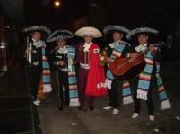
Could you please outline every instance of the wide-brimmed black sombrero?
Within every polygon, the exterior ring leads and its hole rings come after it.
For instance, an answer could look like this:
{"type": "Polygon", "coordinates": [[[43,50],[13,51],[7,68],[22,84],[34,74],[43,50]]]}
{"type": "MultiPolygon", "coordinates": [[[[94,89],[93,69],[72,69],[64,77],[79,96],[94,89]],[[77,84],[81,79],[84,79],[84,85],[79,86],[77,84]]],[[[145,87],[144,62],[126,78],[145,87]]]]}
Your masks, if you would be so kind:
{"type": "Polygon", "coordinates": [[[31,33],[36,31],[47,34],[48,36],[51,32],[51,31],[48,27],[44,26],[28,26],[30,27],[26,27],[22,29],[22,32],[27,33],[31,33]]]}
{"type": "Polygon", "coordinates": [[[55,31],[47,38],[46,42],[47,41],[48,42],[52,42],[56,41],[60,39],[67,40],[65,39],[69,39],[73,37],[73,33],[71,31],[64,29],[60,29],[55,31]]]}
{"type": "Polygon", "coordinates": [[[136,28],[132,30],[131,31],[130,33],[126,35],[127,40],[128,39],[132,39],[132,38],[137,36],[138,35],[158,35],[159,33],[159,31],[155,29],[148,27],[139,27],[141,28],[136,28]]]}
{"type": "Polygon", "coordinates": [[[130,30],[123,26],[114,25],[110,25],[105,27],[104,26],[103,33],[106,34],[107,34],[115,32],[120,32],[126,34],[127,34],[131,31],[130,30]]]}

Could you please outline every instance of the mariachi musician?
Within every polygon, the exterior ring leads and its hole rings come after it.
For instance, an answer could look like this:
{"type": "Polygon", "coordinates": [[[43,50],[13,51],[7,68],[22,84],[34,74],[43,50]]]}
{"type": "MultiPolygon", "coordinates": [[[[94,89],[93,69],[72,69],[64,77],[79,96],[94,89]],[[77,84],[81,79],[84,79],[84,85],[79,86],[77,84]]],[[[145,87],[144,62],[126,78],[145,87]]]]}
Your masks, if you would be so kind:
{"type": "Polygon", "coordinates": [[[38,90],[39,84],[41,77],[42,71],[43,73],[43,92],[49,92],[52,90],[50,84],[50,79],[49,65],[47,61],[45,50],[46,46],[45,42],[41,40],[41,34],[45,34],[47,35],[51,33],[50,29],[44,26],[31,26],[23,29],[23,33],[24,32],[28,34],[28,38],[30,36],[27,41],[26,55],[27,59],[27,69],[28,85],[30,89],[31,95],[33,99],[33,104],[35,105],[39,105],[40,103],[39,99],[37,97],[38,90]]]}
{"type": "MultiPolygon", "coordinates": [[[[108,87],[109,103],[109,105],[102,108],[107,110],[113,108],[112,114],[118,114],[118,100],[119,92],[122,92],[123,99],[123,103],[125,104],[129,104],[133,102],[132,96],[130,88],[129,83],[128,81],[122,81],[116,78],[114,74],[112,73],[110,69],[108,69],[106,75],[106,83],[108,87]],[[120,89],[122,86],[122,90],[120,89]]],[[[107,52],[108,50],[109,52],[109,56],[107,59],[108,64],[110,64],[114,62],[117,58],[126,57],[129,48],[129,44],[122,40],[123,36],[131,31],[122,26],[106,26],[103,30],[104,34],[107,34],[112,33],[113,40],[114,42],[110,44],[109,44],[107,52]]],[[[109,68],[109,65],[108,66],[109,68]]]]}
{"type": "Polygon", "coordinates": [[[79,110],[81,110],[85,105],[86,100],[87,98],[88,105],[90,110],[94,110],[94,103],[95,97],[99,97],[105,95],[107,95],[107,91],[105,83],[105,76],[104,69],[99,63],[99,54],[100,50],[99,45],[93,42],[93,38],[97,38],[102,36],[101,32],[96,28],[94,27],[88,26],[86,26],[79,29],[74,34],[83,38],[84,42],[79,44],[77,50],[77,61],[80,65],[80,67],[78,71],[78,84],[80,101],[80,105],[79,110]]]}
{"type": "Polygon", "coordinates": [[[66,40],[72,38],[73,36],[72,32],[68,30],[64,29],[60,29],[55,31],[47,38],[47,42],[54,42],[56,43],[56,47],[52,50],[51,51],[51,58],[50,62],[54,65],[56,74],[58,93],[58,108],[59,110],[63,110],[64,103],[67,106],[79,106],[79,101],[77,87],[77,83],[74,64],[75,51],[74,47],[71,46],[66,44],[66,40]]]}
{"type": "MultiPolygon", "coordinates": [[[[134,104],[135,109],[134,114],[133,112],[132,118],[135,118],[139,116],[140,112],[140,100],[146,100],[147,105],[148,109],[149,119],[150,121],[154,121],[155,117],[154,118],[153,107],[152,88],[152,82],[154,77],[153,76],[155,72],[159,72],[157,69],[156,63],[155,59],[157,58],[156,56],[157,50],[155,46],[151,44],[151,46],[148,41],[149,39],[149,35],[157,35],[159,32],[156,30],[152,28],[146,27],[139,27],[141,28],[136,28],[130,32],[127,36],[128,39],[135,37],[136,37],[139,44],[139,45],[135,47],[135,51],[138,53],[144,53],[144,57],[145,65],[143,70],[142,70],[137,78],[137,88],[136,86],[134,90],[134,94],[135,106],[134,104]]],[[[161,98],[161,105],[163,105],[163,107],[162,109],[170,108],[170,104],[165,91],[164,88],[159,88],[161,89],[158,89],[160,100],[161,98]]]]}

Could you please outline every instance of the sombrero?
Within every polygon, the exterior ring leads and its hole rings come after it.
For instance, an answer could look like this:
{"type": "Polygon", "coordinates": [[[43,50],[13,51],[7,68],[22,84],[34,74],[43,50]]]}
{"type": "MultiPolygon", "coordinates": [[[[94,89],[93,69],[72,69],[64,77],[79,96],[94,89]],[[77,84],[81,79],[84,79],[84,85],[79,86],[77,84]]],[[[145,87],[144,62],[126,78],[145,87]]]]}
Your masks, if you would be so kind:
{"type": "Polygon", "coordinates": [[[60,29],[55,31],[47,38],[47,40],[45,41],[49,42],[53,42],[58,40],[61,39],[65,40],[73,37],[73,33],[71,31],[63,29],[60,29]]]}
{"type": "Polygon", "coordinates": [[[136,28],[134,29],[128,34],[126,36],[127,39],[130,39],[135,36],[138,35],[142,34],[147,35],[156,35],[160,32],[158,30],[148,27],[139,27],[141,28],[136,28]]]}
{"type": "Polygon", "coordinates": [[[96,38],[103,36],[102,35],[100,31],[96,28],[95,27],[85,26],[87,27],[83,27],[79,29],[75,32],[75,35],[82,37],[86,35],[90,35],[96,38]]]}
{"type": "Polygon", "coordinates": [[[105,34],[111,33],[112,32],[117,31],[127,34],[131,31],[123,26],[119,26],[115,25],[116,26],[112,25],[111,25],[109,26],[104,27],[103,32],[105,34]]]}
{"type": "Polygon", "coordinates": [[[30,33],[36,31],[43,32],[41,33],[46,33],[48,36],[51,32],[51,30],[45,26],[30,26],[25,28],[24,29],[23,27],[22,32],[26,33],[30,33]]]}

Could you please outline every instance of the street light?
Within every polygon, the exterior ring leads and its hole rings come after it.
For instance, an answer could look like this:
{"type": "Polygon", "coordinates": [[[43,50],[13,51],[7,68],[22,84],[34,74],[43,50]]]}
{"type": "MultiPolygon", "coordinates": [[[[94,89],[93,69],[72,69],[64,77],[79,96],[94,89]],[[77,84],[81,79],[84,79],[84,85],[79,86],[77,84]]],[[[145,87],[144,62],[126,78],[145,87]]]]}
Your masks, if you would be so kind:
{"type": "Polygon", "coordinates": [[[54,2],[54,6],[58,8],[58,6],[59,8],[61,4],[59,0],[57,0],[54,2]]]}

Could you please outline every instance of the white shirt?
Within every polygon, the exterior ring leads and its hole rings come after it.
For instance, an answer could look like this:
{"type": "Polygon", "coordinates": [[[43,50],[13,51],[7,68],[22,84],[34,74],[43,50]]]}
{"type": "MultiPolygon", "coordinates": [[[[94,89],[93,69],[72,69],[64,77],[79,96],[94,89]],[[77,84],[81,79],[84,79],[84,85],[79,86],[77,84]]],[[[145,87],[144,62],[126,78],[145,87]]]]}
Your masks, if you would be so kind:
{"type": "Polygon", "coordinates": [[[114,48],[118,43],[119,45],[120,40],[117,41],[110,44],[109,45],[110,48],[114,48]]]}
{"type": "Polygon", "coordinates": [[[147,42],[146,44],[139,44],[142,46],[147,46],[147,42]]]}
{"type": "Polygon", "coordinates": [[[117,44],[121,41],[119,40],[115,42],[117,44]]]}
{"type": "Polygon", "coordinates": [[[85,42],[84,46],[83,44],[84,49],[83,50],[84,52],[88,52],[90,47],[92,43],[91,41],[91,43],[87,43],[85,42]]]}
{"type": "Polygon", "coordinates": [[[44,42],[40,40],[36,41],[33,37],[32,39],[34,47],[35,45],[38,49],[38,47],[42,47],[44,44],[44,42]]]}
{"type": "Polygon", "coordinates": [[[67,53],[67,51],[66,46],[62,47],[58,47],[60,48],[56,51],[59,53],[63,54],[67,53]]]}
{"type": "Polygon", "coordinates": [[[139,45],[135,47],[136,52],[144,52],[148,49],[147,44],[139,44],[139,45]]]}

